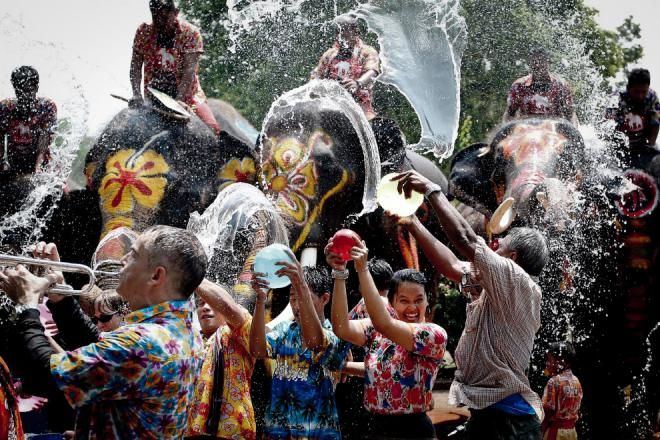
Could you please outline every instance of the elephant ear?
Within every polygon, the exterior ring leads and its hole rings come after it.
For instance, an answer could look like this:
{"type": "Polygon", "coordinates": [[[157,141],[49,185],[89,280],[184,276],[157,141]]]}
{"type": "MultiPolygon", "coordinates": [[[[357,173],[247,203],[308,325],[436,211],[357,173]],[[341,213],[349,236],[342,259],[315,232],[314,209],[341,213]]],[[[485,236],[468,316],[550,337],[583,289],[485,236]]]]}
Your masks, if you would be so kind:
{"type": "Polygon", "coordinates": [[[492,213],[498,206],[491,179],[494,168],[494,161],[492,152],[488,148],[488,144],[482,143],[476,143],[458,152],[452,161],[449,179],[449,194],[485,215],[492,213]]]}

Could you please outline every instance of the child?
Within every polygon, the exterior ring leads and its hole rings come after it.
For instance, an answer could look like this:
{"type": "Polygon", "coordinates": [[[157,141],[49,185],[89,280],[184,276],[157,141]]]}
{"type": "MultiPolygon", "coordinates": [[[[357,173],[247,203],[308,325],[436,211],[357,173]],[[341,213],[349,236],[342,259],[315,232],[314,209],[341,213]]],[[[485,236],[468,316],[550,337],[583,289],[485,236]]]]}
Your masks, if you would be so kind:
{"type": "Polygon", "coordinates": [[[282,267],[276,274],[291,278],[290,302],[295,320],[278,323],[267,336],[264,321],[267,282],[257,277],[253,283],[257,298],[250,334],[250,352],[257,358],[271,358],[275,360],[270,403],[266,410],[264,431],[266,439],[310,439],[341,440],[335,397],[335,389],[339,376],[336,372],[343,367],[349,346],[332,333],[330,321],[325,319],[323,310],[330,297],[330,278],[326,269],[318,267],[302,267],[291,253],[293,264],[279,263],[282,267]]]}
{"type": "Polygon", "coordinates": [[[577,434],[575,430],[575,424],[579,417],[579,409],[583,394],[581,385],[577,377],[572,373],[571,368],[574,362],[575,354],[572,344],[565,342],[551,344],[546,354],[546,368],[551,377],[546,386],[543,396],[543,406],[545,417],[542,424],[543,440],[577,440],[577,434]]]}

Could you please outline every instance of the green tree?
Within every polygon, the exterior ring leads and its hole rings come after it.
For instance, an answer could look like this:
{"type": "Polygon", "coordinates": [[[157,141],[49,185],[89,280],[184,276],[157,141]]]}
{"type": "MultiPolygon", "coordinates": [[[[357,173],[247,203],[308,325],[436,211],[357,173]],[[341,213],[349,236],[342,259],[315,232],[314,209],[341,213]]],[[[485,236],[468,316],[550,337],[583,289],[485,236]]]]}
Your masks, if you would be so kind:
{"type": "MultiPolygon", "coordinates": [[[[615,32],[601,29],[595,20],[597,10],[585,5],[583,0],[461,0],[461,11],[468,25],[468,42],[462,66],[460,139],[456,143],[457,150],[475,142],[484,140],[492,129],[496,128],[504,111],[509,87],[515,79],[527,73],[526,57],[530,49],[537,46],[545,46],[553,56],[553,69],[566,78],[572,86],[579,118],[584,121],[601,112],[592,97],[605,94],[606,80],[641,58],[643,49],[637,42],[641,29],[629,16],[615,32]]],[[[181,0],[181,8],[188,18],[203,29],[206,51],[202,64],[202,83],[208,95],[227,99],[258,128],[277,95],[304,84],[321,54],[333,43],[335,29],[331,21],[335,15],[349,10],[358,4],[355,0],[279,2],[272,1],[271,5],[300,4],[299,10],[289,10],[285,7],[265,19],[258,26],[245,20],[249,29],[241,35],[240,44],[234,48],[227,29],[230,24],[226,0],[181,0]]],[[[378,84],[375,90],[375,106],[382,114],[397,121],[408,139],[413,143],[419,136],[419,123],[407,100],[394,87],[378,84]]],[[[251,1],[238,1],[234,12],[245,12],[251,1]]],[[[375,36],[369,34],[365,38],[369,44],[377,46],[375,36]]]]}

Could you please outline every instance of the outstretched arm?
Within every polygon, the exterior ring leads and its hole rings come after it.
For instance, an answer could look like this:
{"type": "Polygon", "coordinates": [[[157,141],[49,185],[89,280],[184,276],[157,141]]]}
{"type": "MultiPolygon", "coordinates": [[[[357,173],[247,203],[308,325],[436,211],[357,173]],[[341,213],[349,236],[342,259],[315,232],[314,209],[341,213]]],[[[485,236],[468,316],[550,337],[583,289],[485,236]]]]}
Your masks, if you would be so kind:
{"type": "Polygon", "coordinates": [[[355,263],[355,267],[358,274],[360,285],[360,291],[364,299],[370,319],[376,331],[382,334],[389,339],[409,351],[413,351],[414,347],[414,326],[394,318],[388,312],[385,304],[380,296],[367,266],[368,258],[368,250],[363,242],[359,245],[352,248],[351,255],[355,263]]]}
{"type": "MultiPolygon", "coordinates": [[[[463,217],[453,206],[439,188],[436,184],[437,190],[429,195],[428,199],[435,211],[440,223],[448,238],[461,255],[473,262],[478,242],[478,237],[467,221],[463,217]]],[[[413,190],[421,193],[426,194],[428,190],[435,186],[432,182],[415,171],[409,171],[395,176],[392,180],[398,180],[398,190],[409,197],[413,190]]]]}
{"type": "Polygon", "coordinates": [[[289,251],[286,251],[293,262],[279,262],[275,264],[283,266],[275,273],[280,276],[288,276],[292,284],[291,289],[295,292],[297,299],[300,312],[300,322],[303,341],[306,347],[312,350],[320,350],[324,348],[323,345],[325,338],[322,324],[313,305],[310,289],[303,276],[302,267],[293,253],[289,251]]]}
{"type": "Polygon", "coordinates": [[[249,314],[246,309],[239,305],[229,293],[222,287],[206,279],[205,278],[195,292],[198,295],[213,309],[219,311],[232,329],[237,329],[242,327],[248,318],[249,314]]]}
{"type": "Polygon", "coordinates": [[[256,300],[253,318],[251,324],[249,340],[250,352],[252,356],[258,359],[262,359],[268,357],[266,337],[265,316],[265,305],[267,297],[266,292],[269,287],[266,281],[258,277],[256,273],[252,283],[252,287],[256,294],[256,300]]]}
{"type": "MultiPolygon", "coordinates": [[[[344,340],[360,346],[364,346],[366,342],[363,325],[358,321],[354,320],[349,320],[348,311],[348,306],[346,290],[346,279],[334,278],[334,283],[331,307],[331,319],[334,333],[340,338],[344,340]]],[[[336,270],[346,270],[346,262],[337,254],[330,252],[332,245],[332,239],[325,248],[326,260],[329,266],[336,270]]]]}
{"type": "Polygon", "coordinates": [[[185,102],[187,97],[191,94],[190,92],[192,87],[200,56],[200,53],[192,52],[184,55],[183,62],[182,77],[178,87],[176,99],[185,102]]]}
{"type": "Polygon", "coordinates": [[[421,247],[425,255],[429,259],[436,270],[449,279],[455,282],[459,282],[462,275],[462,266],[461,262],[451,250],[431,234],[424,226],[415,215],[405,218],[399,219],[398,223],[405,227],[414,237],[417,242],[421,247]]]}

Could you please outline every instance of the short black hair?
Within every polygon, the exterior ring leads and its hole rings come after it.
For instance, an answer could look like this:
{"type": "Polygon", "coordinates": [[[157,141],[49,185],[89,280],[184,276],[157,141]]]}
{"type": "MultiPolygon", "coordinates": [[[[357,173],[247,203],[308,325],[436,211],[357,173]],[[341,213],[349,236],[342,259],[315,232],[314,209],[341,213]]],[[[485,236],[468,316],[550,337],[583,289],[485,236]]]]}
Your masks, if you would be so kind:
{"type": "Polygon", "coordinates": [[[576,352],[572,343],[570,342],[563,341],[559,342],[555,342],[550,344],[546,352],[553,355],[556,359],[564,363],[568,367],[573,366],[575,362],[576,356],[576,352]]]}
{"type": "Polygon", "coordinates": [[[332,280],[328,271],[325,267],[317,266],[303,266],[303,272],[304,278],[312,293],[319,297],[326,293],[330,293],[332,290],[332,280]]]}
{"type": "Polygon", "coordinates": [[[638,85],[650,85],[651,78],[649,70],[642,68],[636,68],[631,71],[628,75],[628,80],[627,87],[638,85]]]}
{"type": "Polygon", "coordinates": [[[391,281],[393,276],[393,271],[390,265],[386,261],[381,259],[374,258],[368,261],[367,267],[373,279],[377,289],[379,290],[389,289],[391,285],[391,281]]]}
{"type": "Polygon", "coordinates": [[[179,291],[184,297],[189,298],[202,281],[206,273],[208,263],[208,259],[200,242],[195,235],[188,231],[175,227],[160,225],[154,225],[143,232],[152,236],[148,249],[150,265],[162,265],[172,269],[179,278],[179,291]]]}
{"type": "Polygon", "coordinates": [[[14,88],[21,88],[26,85],[32,85],[39,86],[39,76],[38,72],[34,67],[25,65],[17,68],[12,71],[11,76],[11,82],[14,88]]]}
{"type": "Polygon", "coordinates": [[[403,269],[394,273],[392,277],[390,285],[390,289],[387,294],[389,303],[392,303],[396,295],[398,288],[402,283],[407,282],[418,284],[424,287],[427,281],[425,276],[420,272],[416,270],[412,269],[403,269]]]}
{"type": "Polygon", "coordinates": [[[548,62],[550,61],[550,54],[548,50],[544,47],[538,46],[540,47],[535,47],[531,49],[529,53],[528,58],[541,58],[548,62]]]}
{"type": "Polygon", "coordinates": [[[178,10],[174,0],[149,0],[149,7],[151,11],[171,11],[178,10]]]}

